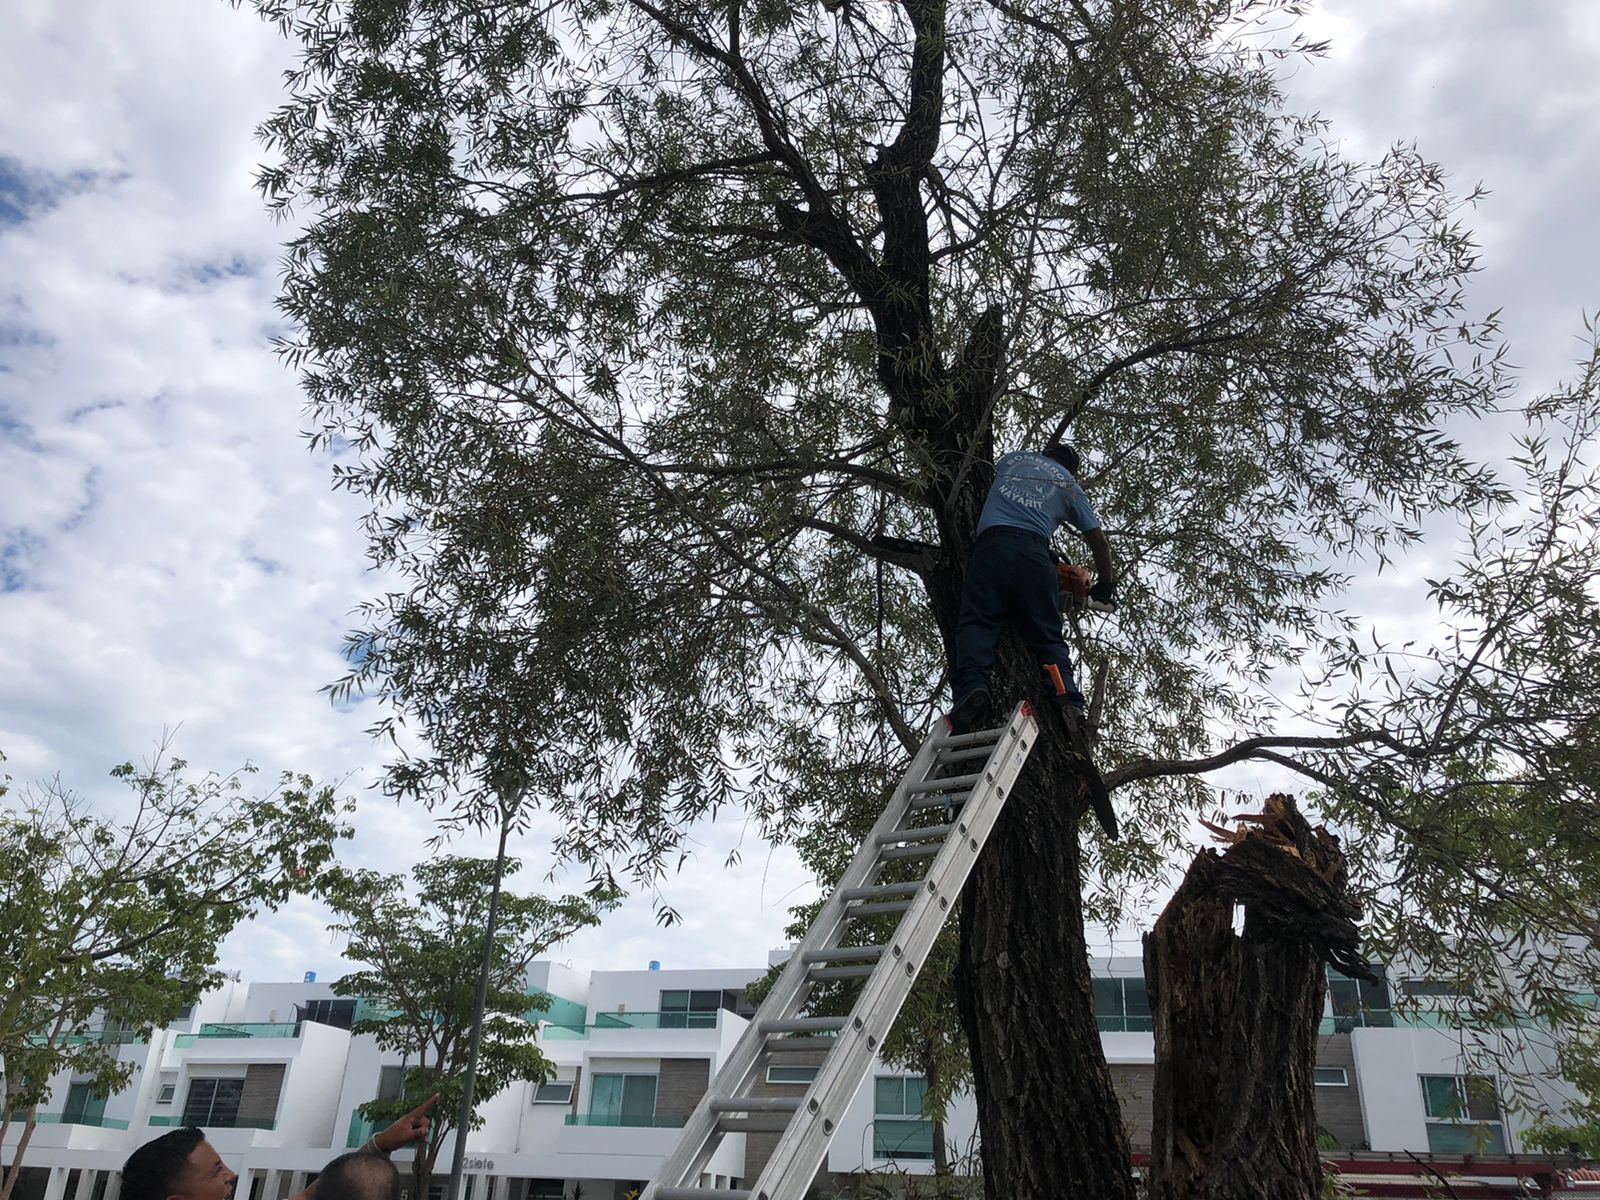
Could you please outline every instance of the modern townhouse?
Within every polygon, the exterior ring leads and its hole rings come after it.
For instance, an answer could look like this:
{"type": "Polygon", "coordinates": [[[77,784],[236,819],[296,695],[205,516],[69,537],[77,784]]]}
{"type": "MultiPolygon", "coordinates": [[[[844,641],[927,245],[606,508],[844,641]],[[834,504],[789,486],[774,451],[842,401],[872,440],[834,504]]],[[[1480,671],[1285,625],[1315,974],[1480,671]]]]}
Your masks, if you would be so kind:
{"type": "MultiPolygon", "coordinates": [[[[406,1063],[349,1031],[362,1007],[311,978],[298,983],[229,983],[205,996],[182,1021],[145,1039],[117,1029],[99,1032],[135,1070],[130,1086],[113,1097],[94,1097],[83,1082],[59,1076],[25,1157],[29,1168],[16,1200],[117,1200],[117,1170],[131,1149],[169,1125],[199,1124],[240,1178],[237,1200],[287,1200],[332,1157],[363,1143],[371,1131],[357,1107],[372,1098],[398,1096],[406,1063]]],[[[541,1018],[540,1046],[557,1071],[550,1082],[513,1084],[483,1106],[485,1126],[468,1137],[465,1154],[471,1200],[621,1200],[651,1176],[754,1012],[744,993],[762,968],[580,972],[546,961],[529,973],[528,989],[551,997],[541,1018]]],[[[1319,1121],[1329,1156],[1476,1156],[1482,1161],[1520,1152],[1528,1118],[1501,1104],[1507,1081],[1470,1065],[1470,1048],[1442,1013],[1397,1011],[1395,997],[1426,1001],[1430,982],[1397,976],[1373,986],[1333,976],[1316,1074],[1319,1121]]],[[[886,1167],[923,1173],[933,1168],[933,1125],[921,1116],[922,1079],[878,1064],[861,1087],[831,1144],[825,1170],[841,1177],[886,1167]]],[[[1114,957],[1096,962],[1095,1000],[1104,1043],[1136,1152],[1149,1146],[1153,1058],[1150,1007],[1137,957],[1114,957]]],[[[777,1135],[751,1133],[724,1138],[702,1182],[728,1188],[753,1179],[772,1151],[777,1135]]],[[[1537,1045],[1507,1043],[1502,1060],[1524,1085],[1563,1095],[1537,1045]]],[[[962,1097],[946,1117],[945,1136],[957,1159],[976,1147],[976,1106],[962,1097]]],[[[799,1095],[815,1073],[801,1061],[770,1067],[761,1086],[765,1095],[799,1095]]],[[[447,1172],[451,1146],[446,1143],[435,1183],[447,1172]]]]}

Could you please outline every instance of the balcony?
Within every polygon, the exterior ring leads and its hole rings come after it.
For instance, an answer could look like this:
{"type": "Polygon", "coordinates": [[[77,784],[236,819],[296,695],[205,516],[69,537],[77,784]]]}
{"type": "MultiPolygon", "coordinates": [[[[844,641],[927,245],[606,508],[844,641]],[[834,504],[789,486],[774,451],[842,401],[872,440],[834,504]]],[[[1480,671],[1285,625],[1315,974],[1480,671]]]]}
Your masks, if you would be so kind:
{"type": "Polygon", "coordinates": [[[595,1014],[592,1024],[547,1023],[541,1028],[541,1036],[547,1040],[565,1040],[586,1039],[593,1030],[711,1030],[717,1028],[722,1010],[693,1012],[679,1011],[655,1012],[600,1012],[595,1014]]]}
{"type": "Polygon", "coordinates": [[[291,1039],[300,1036],[300,1022],[274,1023],[208,1023],[202,1024],[198,1033],[178,1035],[174,1043],[180,1047],[193,1046],[198,1040],[219,1039],[291,1039]]]}
{"type": "Polygon", "coordinates": [[[1393,1028],[1396,1024],[1395,1013],[1389,1009],[1355,1009],[1337,1013],[1330,1017],[1323,1017],[1319,1027],[1319,1035],[1346,1034],[1357,1028],[1393,1028]]]}
{"type": "Polygon", "coordinates": [[[678,1129],[684,1126],[686,1118],[682,1116],[672,1116],[629,1114],[568,1114],[565,1118],[565,1125],[592,1128],[639,1128],[678,1129]]]}
{"type": "Polygon", "coordinates": [[[1153,1015],[1125,1015],[1109,1014],[1096,1016],[1097,1030],[1102,1033],[1153,1032],[1153,1015]]]}
{"type": "MultiPolygon", "coordinates": [[[[208,1130],[225,1129],[270,1130],[275,1128],[275,1118],[234,1118],[227,1123],[202,1123],[201,1127],[208,1130]]],[[[186,1123],[181,1116],[172,1115],[151,1116],[148,1120],[148,1125],[154,1127],[175,1127],[182,1126],[186,1123]]],[[[123,1128],[127,1127],[125,1122],[123,1128]]]]}
{"type": "MultiPolygon", "coordinates": [[[[129,1121],[106,1117],[96,1113],[82,1113],[74,1114],[41,1112],[36,1115],[36,1123],[40,1125],[58,1125],[81,1126],[119,1130],[128,1130],[129,1121]]],[[[25,1114],[13,1114],[14,1121],[22,1121],[26,1119],[25,1114]]]]}

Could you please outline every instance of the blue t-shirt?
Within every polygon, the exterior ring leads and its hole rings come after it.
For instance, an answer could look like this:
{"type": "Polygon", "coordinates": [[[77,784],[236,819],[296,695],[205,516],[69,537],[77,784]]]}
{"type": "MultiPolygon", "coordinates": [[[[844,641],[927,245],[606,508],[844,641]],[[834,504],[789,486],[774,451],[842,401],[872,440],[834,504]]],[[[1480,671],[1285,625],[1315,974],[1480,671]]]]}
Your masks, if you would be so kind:
{"type": "Polygon", "coordinates": [[[1065,467],[1041,454],[1020,451],[1005,455],[996,463],[996,477],[986,499],[977,527],[977,534],[996,526],[1018,527],[1050,539],[1058,525],[1069,523],[1084,533],[1101,527],[1101,522],[1077,481],[1065,467]]]}

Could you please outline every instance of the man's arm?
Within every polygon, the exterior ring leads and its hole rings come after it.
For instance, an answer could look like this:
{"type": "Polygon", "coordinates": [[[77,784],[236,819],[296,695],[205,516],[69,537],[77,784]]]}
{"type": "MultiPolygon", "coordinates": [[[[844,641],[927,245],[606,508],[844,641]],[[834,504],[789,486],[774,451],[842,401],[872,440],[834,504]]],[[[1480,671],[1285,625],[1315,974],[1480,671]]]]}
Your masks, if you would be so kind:
{"type": "MultiPolygon", "coordinates": [[[[431,1120],[428,1114],[439,1099],[437,1092],[420,1105],[402,1116],[385,1129],[373,1135],[361,1149],[365,1152],[377,1153],[386,1156],[410,1143],[425,1140],[431,1127],[431,1120]]],[[[317,1185],[315,1180],[302,1191],[292,1196],[289,1200],[315,1200],[317,1185]]]]}

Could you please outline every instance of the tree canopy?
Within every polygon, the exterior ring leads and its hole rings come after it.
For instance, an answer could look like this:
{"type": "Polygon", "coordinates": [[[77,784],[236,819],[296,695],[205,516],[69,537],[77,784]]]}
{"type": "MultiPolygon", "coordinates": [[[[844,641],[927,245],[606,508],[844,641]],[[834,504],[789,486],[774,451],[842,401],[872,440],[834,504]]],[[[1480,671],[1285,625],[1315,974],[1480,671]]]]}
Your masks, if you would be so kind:
{"type": "Polygon", "coordinates": [[[334,842],[350,834],[339,818],[350,806],[307,776],[286,773],[257,797],[243,793],[252,766],[230,774],[195,773],[164,744],[146,764],[123,763],[110,772],[133,793],[126,817],[101,816],[57,778],[9,794],[9,776],[0,780],[0,955],[5,974],[0,993],[0,1058],[5,1070],[6,1103],[0,1106],[0,1138],[22,1111],[26,1125],[11,1163],[0,1174],[0,1198],[12,1194],[37,1114],[54,1076],[69,1069],[103,1098],[126,1087],[134,1066],[116,1055],[119,1044],[169,1024],[218,979],[217,947],[239,922],[308,890],[333,857],[334,842]]]}
{"type": "MultiPolygon", "coordinates": [[[[382,1049],[407,1056],[403,1096],[362,1104],[363,1115],[374,1120],[397,1118],[433,1093],[440,1096],[426,1141],[419,1145],[412,1169],[419,1195],[425,1195],[441,1144],[456,1127],[472,1029],[495,860],[442,855],[414,866],[415,895],[408,895],[403,876],[339,868],[326,875],[323,894],[338,919],[330,928],[349,937],[346,957],[367,966],[342,976],[334,985],[335,994],[364,999],[368,1012],[352,1026],[354,1034],[373,1034],[382,1049]]],[[[596,923],[615,896],[548,898],[500,893],[494,946],[474,1088],[473,1130],[483,1125],[477,1109],[515,1080],[547,1081],[554,1069],[536,1045],[535,1014],[549,1008],[549,997],[529,992],[525,978],[532,961],[580,929],[596,923]]],[[[505,860],[505,873],[514,874],[521,864],[515,858],[505,860]]]]}
{"type": "MultiPolygon", "coordinates": [[[[366,608],[340,692],[371,691],[390,704],[377,733],[413,726],[422,749],[395,755],[385,786],[461,820],[482,820],[510,769],[563,821],[560,852],[652,882],[671,866],[691,822],[731,807],[753,813],[772,837],[794,837],[879,794],[939,704],[961,576],[995,453],[1067,431],[1120,559],[1122,612],[1081,650],[1109,681],[1101,749],[1129,834],[1119,846],[1064,844],[984,895],[1021,897],[1048,873],[1101,880],[1093,913],[1162,875],[1215,797],[1204,774],[1242,759],[1274,762],[1319,781],[1387,946],[1496,926],[1496,898],[1552,936],[1555,911],[1525,908],[1532,829],[1491,846],[1454,773],[1464,763],[1543,795],[1549,819],[1571,825],[1594,796],[1577,758],[1599,707],[1580,630],[1595,614],[1583,568],[1594,547],[1592,487],[1558,433],[1588,436],[1594,380],[1528,408],[1527,498],[1464,450],[1458,432],[1509,401],[1496,314],[1473,315],[1463,296],[1477,253],[1443,171],[1412,146],[1356,162],[1317,119],[1287,109],[1274,71],[1320,48],[1292,36],[1293,2],[913,0],[894,4],[568,0],[491,7],[457,0],[253,0],[303,48],[283,106],[262,127],[273,157],[260,178],[271,205],[303,216],[284,265],[285,358],[302,372],[315,444],[335,453],[335,482],[369,500],[370,556],[398,582],[366,608]],[[1388,659],[1340,600],[1351,573],[1396,561],[1441,514],[1463,520],[1474,548],[1436,587],[1441,637],[1388,659]]],[[[1046,802],[1061,761],[1044,754],[1017,817],[1057,836],[1046,802]]],[[[1067,913],[1042,955],[1079,959],[1076,896],[1067,913]]],[[[1014,647],[1001,655],[1011,690],[1030,671],[1014,647]]]]}

